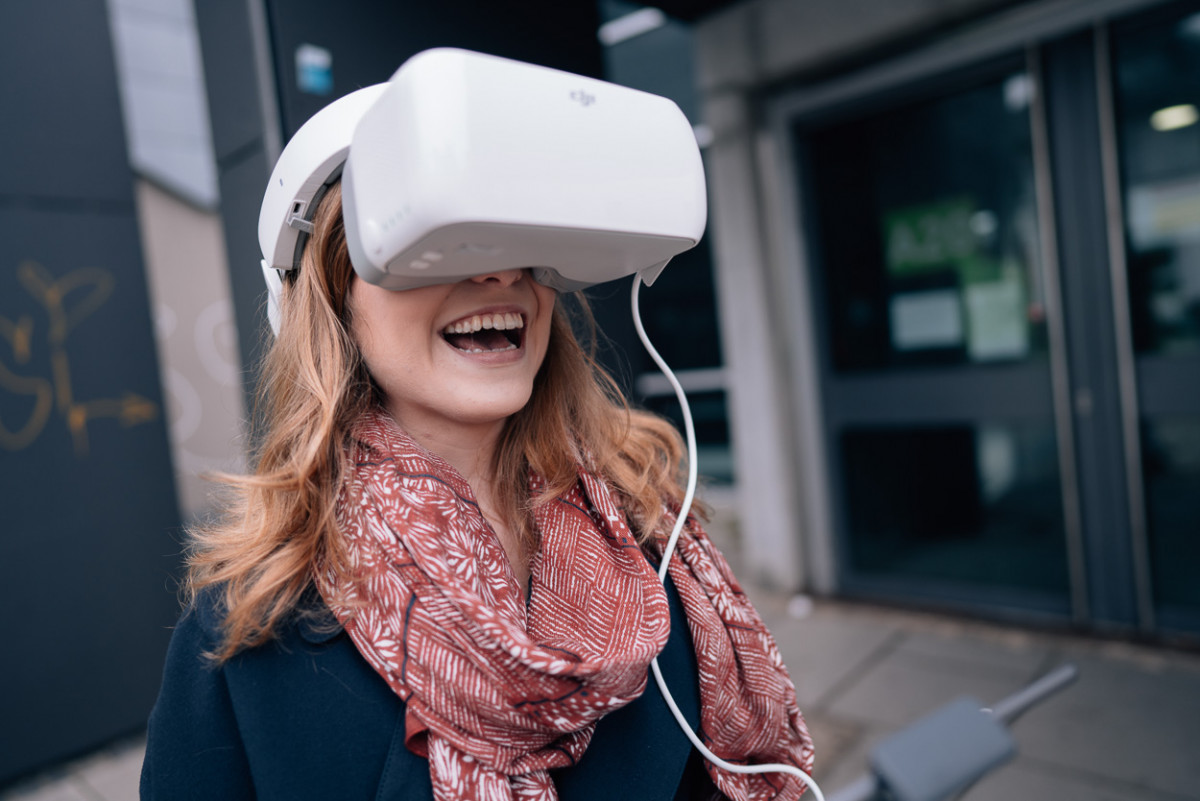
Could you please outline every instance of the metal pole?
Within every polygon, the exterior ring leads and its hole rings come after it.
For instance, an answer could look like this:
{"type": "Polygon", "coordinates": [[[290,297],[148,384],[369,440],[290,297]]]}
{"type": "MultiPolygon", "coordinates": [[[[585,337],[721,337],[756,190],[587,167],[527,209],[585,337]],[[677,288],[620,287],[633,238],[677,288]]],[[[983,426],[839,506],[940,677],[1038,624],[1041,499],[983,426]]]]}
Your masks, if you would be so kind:
{"type": "Polygon", "coordinates": [[[1095,57],[1110,280],[1112,291],[1114,337],[1119,388],[1121,420],[1133,568],[1139,627],[1145,632],[1155,628],[1155,616],[1144,488],[1141,462],[1140,418],[1127,267],[1123,202],[1113,93],[1117,90],[1113,81],[1108,27],[1105,22],[1095,25],[1095,57]]]}
{"type": "Polygon", "coordinates": [[[1044,83],[1039,50],[1032,46],[1027,49],[1028,71],[1034,83],[1035,93],[1030,113],[1039,237],[1041,241],[1042,269],[1055,426],[1057,439],[1069,576],[1072,613],[1075,622],[1085,623],[1090,616],[1079,479],[1077,468],[1068,353],[1058,256],[1057,231],[1044,83]]]}
{"type": "Polygon", "coordinates": [[[1073,682],[1078,676],[1078,668],[1073,664],[1065,664],[1046,675],[1019,691],[1003,699],[992,706],[989,712],[998,720],[1009,725],[1021,714],[1034,705],[1073,682]]]}

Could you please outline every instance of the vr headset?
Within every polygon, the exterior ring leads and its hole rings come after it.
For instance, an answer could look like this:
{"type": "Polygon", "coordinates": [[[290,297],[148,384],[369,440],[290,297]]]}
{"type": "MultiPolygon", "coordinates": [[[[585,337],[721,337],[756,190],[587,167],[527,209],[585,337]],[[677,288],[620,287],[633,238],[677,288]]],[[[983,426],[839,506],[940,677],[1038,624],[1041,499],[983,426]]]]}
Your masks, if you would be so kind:
{"type": "Polygon", "coordinates": [[[387,83],[360,89],[326,106],[301,127],[283,151],[273,171],[261,207],[258,231],[272,327],[278,331],[278,301],[282,272],[298,268],[315,209],[326,188],[341,178],[346,241],[355,272],[364,280],[394,291],[450,282],[505,269],[530,267],[536,280],[561,291],[572,291],[636,273],[651,284],[672,257],[694,246],[703,234],[707,214],[704,172],[691,125],[673,101],[652,94],[556,70],[462,50],[427,50],[406,61],[387,83]]]}

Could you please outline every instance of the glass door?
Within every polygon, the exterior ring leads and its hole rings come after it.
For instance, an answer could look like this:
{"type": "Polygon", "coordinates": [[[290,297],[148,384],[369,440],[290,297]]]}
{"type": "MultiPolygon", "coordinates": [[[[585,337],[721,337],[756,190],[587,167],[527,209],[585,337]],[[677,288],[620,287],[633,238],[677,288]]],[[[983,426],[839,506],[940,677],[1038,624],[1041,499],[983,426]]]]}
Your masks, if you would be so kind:
{"type": "Polygon", "coordinates": [[[1121,219],[1114,223],[1122,232],[1136,393],[1136,412],[1131,424],[1140,447],[1137,476],[1144,491],[1144,521],[1149,567],[1150,598],[1158,628],[1200,630],[1200,473],[1200,123],[1200,5],[1187,2],[1114,24],[1110,34],[1112,86],[1121,219]]]}
{"type": "Polygon", "coordinates": [[[834,500],[840,585],[845,592],[993,608],[1012,608],[1064,616],[1071,614],[1070,560],[1053,400],[1046,288],[1031,121],[1034,81],[1019,56],[902,93],[853,105],[845,113],[802,118],[791,129],[804,183],[807,235],[818,303],[823,403],[834,500]]]}

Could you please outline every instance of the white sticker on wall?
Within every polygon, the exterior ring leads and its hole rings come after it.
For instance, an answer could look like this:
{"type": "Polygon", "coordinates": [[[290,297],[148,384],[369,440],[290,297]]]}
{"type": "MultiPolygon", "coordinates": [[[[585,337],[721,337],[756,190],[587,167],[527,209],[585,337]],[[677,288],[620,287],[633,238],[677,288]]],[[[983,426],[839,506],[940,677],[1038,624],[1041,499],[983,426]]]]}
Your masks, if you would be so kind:
{"type": "Polygon", "coordinates": [[[300,91],[320,95],[330,94],[333,89],[332,64],[332,53],[326,49],[312,44],[301,44],[296,50],[295,56],[297,85],[300,91]]]}

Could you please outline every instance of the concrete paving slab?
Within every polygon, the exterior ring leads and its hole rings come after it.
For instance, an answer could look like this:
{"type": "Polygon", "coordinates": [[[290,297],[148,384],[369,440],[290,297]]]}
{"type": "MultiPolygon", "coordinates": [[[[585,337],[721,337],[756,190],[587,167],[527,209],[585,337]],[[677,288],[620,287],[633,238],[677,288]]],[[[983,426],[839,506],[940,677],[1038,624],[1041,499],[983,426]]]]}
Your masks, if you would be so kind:
{"type": "Polygon", "coordinates": [[[800,621],[776,613],[768,622],[797,690],[797,697],[802,711],[809,708],[819,710],[825,707],[831,695],[847,681],[851,681],[891,648],[898,635],[893,628],[866,620],[848,619],[819,611],[800,621]]]}
{"type": "Polygon", "coordinates": [[[78,764],[74,772],[102,801],[129,801],[138,797],[138,788],[145,749],[145,738],[138,738],[109,749],[78,764]]]}
{"type": "Polygon", "coordinates": [[[1100,659],[1093,655],[1076,653],[1069,656],[1081,670],[1077,684],[1014,725],[1022,745],[1043,762],[1083,772],[1099,780],[1114,779],[1184,797],[1200,799],[1200,673],[1169,664],[1152,671],[1136,662],[1100,659]]]}
{"type": "MultiPolygon", "coordinates": [[[[916,660],[935,662],[947,665],[958,665],[966,670],[1021,684],[1027,683],[1043,672],[1050,656],[1050,649],[1028,634],[1013,632],[991,636],[969,633],[961,626],[946,626],[934,631],[910,633],[897,645],[897,654],[911,656],[916,660]]],[[[990,702],[999,699],[983,699],[990,702]]]]}
{"type": "Polygon", "coordinates": [[[893,732],[889,729],[870,725],[857,727],[858,736],[845,747],[834,749],[828,748],[829,744],[816,740],[816,764],[814,774],[827,797],[853,782],[869,769],[868,754],[884,738],[893,732]]]}
{"type": "Polygon", "coordinates": [[[845,689],[828,707],[828,712],[837,717],[899,729],[963,695],[972,696],[984,705],[1005,696],[1022,686],[1023,681],[989,675],[976,670],[966,660],[946,661],[933,660],[911,651],[896,650],[889,654],[851,686],[845,689]]]}
{"type": "Polygon", "coordinates": [[[0,801],[131,801],[138,797],[138,785],[145,748],[144,736],[117,742],[86,757],[60,766],[0,793],[0,801]]]}
{"type": "Polygon", "coordinates": [[[824,789],[828,781],[842,781],[838,773],[839,766],[860,752],[860,743],[868,734],[868,729],[860,724],[850,723],[817,713],[808,713],[805,717],[816,748],[815,767],[815,777],[824,789]]]}
{"type": "MultiPolygon", "coordinates": [[[[1101,801],[1180,801],[1200,799],[1200,787],[1185,795],[1167,792],[1130,780],[1128,776],[1101,778],[1092,771],[1042,760],[1037,757],[1037,745],[1030,742],[1017,731],[1016,736],[1018,753],[1012,762],[989,773],[961,797],[960,801],[1101,801]]],[[[817,779],[828,797],[869,771],[869,754],[878,743],[903,727],[897,728],[849,723],[821,715],[812,729],[817,746],[817,779]]],[[[1035,721],[1040,714],[1055,715],[1054,709],[1046,710],[1040,706],[1028,712],[1028,719],[1035,721]]]]}
{"type": "Polygon", "coordinates": [[[53,774],[20,785],[0,794],[1,801],[100,801],[86,785],[73,776],[53,774]]]}
{"type": "Polygon", "coordinates": [[[963,795],[961,801],[1072,801],[1173,801],[1182,801],[1197,797],[1161,793],[1146,787],[1115,780],[1099,781],[1075,772],[1064,771],[1058,766],[1042,764],[1031,758],[1020,757],[1015,761],[994,771],[963,795]]]}

